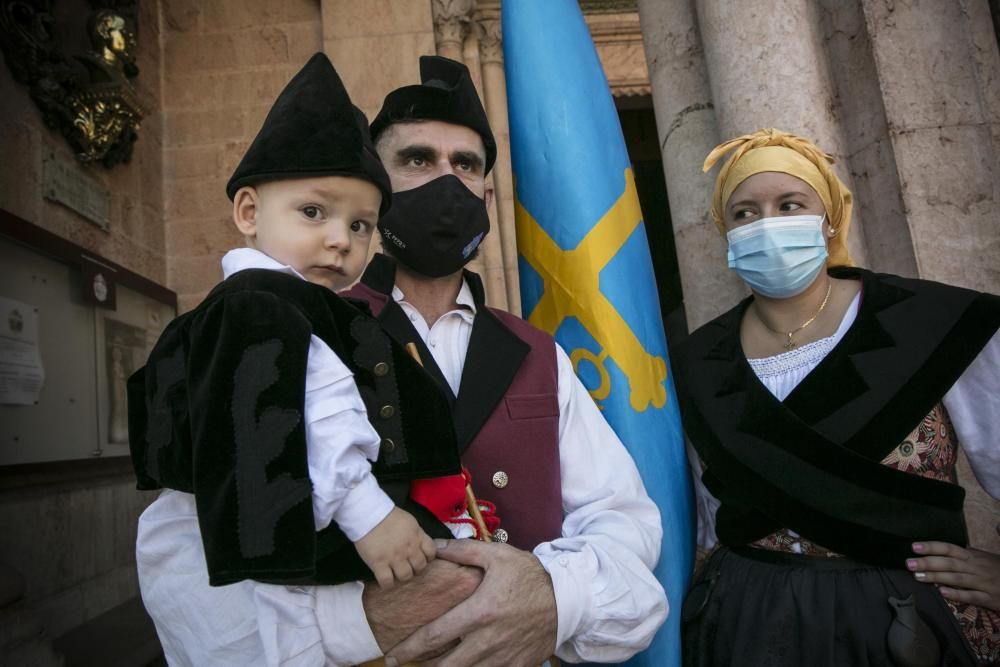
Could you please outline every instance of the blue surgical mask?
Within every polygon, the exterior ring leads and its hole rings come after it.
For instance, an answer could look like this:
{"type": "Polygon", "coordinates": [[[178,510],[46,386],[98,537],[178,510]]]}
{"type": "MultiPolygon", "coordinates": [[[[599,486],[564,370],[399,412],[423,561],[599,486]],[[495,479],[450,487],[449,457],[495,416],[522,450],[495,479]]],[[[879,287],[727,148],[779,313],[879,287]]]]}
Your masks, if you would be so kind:
{"type": "Polygon", "coordinates": [[[828,254],[823,233],[824,216],[808,215],[764,218],[732,230],[726,234],[729,243],[728,264],[756,293],[773,298],[788,298],[801,293],[813,282],[825,265],[828,254]]]}

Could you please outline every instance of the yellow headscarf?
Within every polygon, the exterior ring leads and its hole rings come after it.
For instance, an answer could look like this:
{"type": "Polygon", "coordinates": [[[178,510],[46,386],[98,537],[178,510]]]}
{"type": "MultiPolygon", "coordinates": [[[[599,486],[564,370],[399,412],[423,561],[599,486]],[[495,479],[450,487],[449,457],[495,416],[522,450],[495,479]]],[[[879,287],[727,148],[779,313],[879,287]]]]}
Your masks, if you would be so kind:
{"type": "Polygon", "coordinates": [[[828,266],[853,265],[847,246],[853,199],[851,193],[830,167],[834,159],[807,140],[771,127],[722,143],[710,152],[703,165],[703,172],[707,171],[728,152],[734,151],[722,167],[717,177],[711,205],[712,216],[720,230],[725,234],[724,217],[725,206],[732,193],[746,178],[761,172],[780,172],[796,177],[808,184],[819,196],[824,206],[830,227],[834,234],[828,241],[828,266]]]}

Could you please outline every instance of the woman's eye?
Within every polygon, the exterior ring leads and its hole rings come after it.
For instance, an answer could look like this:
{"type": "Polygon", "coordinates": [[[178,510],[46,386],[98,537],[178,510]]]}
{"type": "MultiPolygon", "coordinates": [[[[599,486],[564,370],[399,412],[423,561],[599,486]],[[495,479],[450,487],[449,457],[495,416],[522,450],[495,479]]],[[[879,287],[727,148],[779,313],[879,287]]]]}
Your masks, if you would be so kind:
{"type": "Polygon", "coordinates": [[[311,220],[315,220],[319,218],[321,213],[320,209],[315,206],[306,206],[301,209],[304,216],[311,220]]]}
{"type": "Polygon", "coordinates": [[[741,209],[734,212],[734,220],[743,220],[752,216],[755,213],[750,209],[741,209]]]}
{"type": "Polygon", "coordinates": [[[781,211],[794,211],[803,207],[795,202],[784,202],[781,206],[781,211]]]}

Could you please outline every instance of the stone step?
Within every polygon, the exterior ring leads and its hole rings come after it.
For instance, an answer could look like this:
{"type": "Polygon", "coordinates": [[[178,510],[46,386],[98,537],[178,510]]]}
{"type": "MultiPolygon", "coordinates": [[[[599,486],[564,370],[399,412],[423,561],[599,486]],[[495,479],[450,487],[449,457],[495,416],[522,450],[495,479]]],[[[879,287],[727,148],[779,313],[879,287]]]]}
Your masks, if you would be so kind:
{"type": "Polygon", "coordinates": [[[62,656],[55,651],[50,640],[45,637],[42,625],[31,611],[22,603],[15,603],[0,609],[0,665],[17,665],[21,667],[61,667],[64,663],[62,656]]]}
{"type": "Polygon", "coordinates": [[[118,667],[148,667],[165,664],[162,659],[162,651],[152,622],[144,608],[138,596],[124,603],[70,631],[53,641],[53,646],[65,658],[64,667],[87,667],[98,664],[111,665],[118,667]]]}

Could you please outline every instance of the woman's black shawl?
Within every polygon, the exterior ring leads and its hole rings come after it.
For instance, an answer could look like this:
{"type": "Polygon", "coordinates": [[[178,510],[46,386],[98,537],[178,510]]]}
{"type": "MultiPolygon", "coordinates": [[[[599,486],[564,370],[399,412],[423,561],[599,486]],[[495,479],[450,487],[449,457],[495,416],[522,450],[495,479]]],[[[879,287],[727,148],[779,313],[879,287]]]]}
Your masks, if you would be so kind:
{"type": "Polygon", "coordinates": [[[739,340],[740,321],[752,297],[693,333],[675,352],[676,381],[686,432],[705,465],[704,483],[721,502],[716,519],[717,536],[724,545],[743,545],[786,527],[828,548],[870,563],[898,566],[910,555],[913,540],[941,540],[965,546],[968,540],[962,510],[964,491],[960,486],[904,472],[879,464],[938,403],[1000,327],[1000,297],[930,282],[876,274],[856,268],[831,269],[831,276],[862,280],[862,300],[857,318],[842,340],[782,403],[759,382],[746,359],[739,340]]]}

